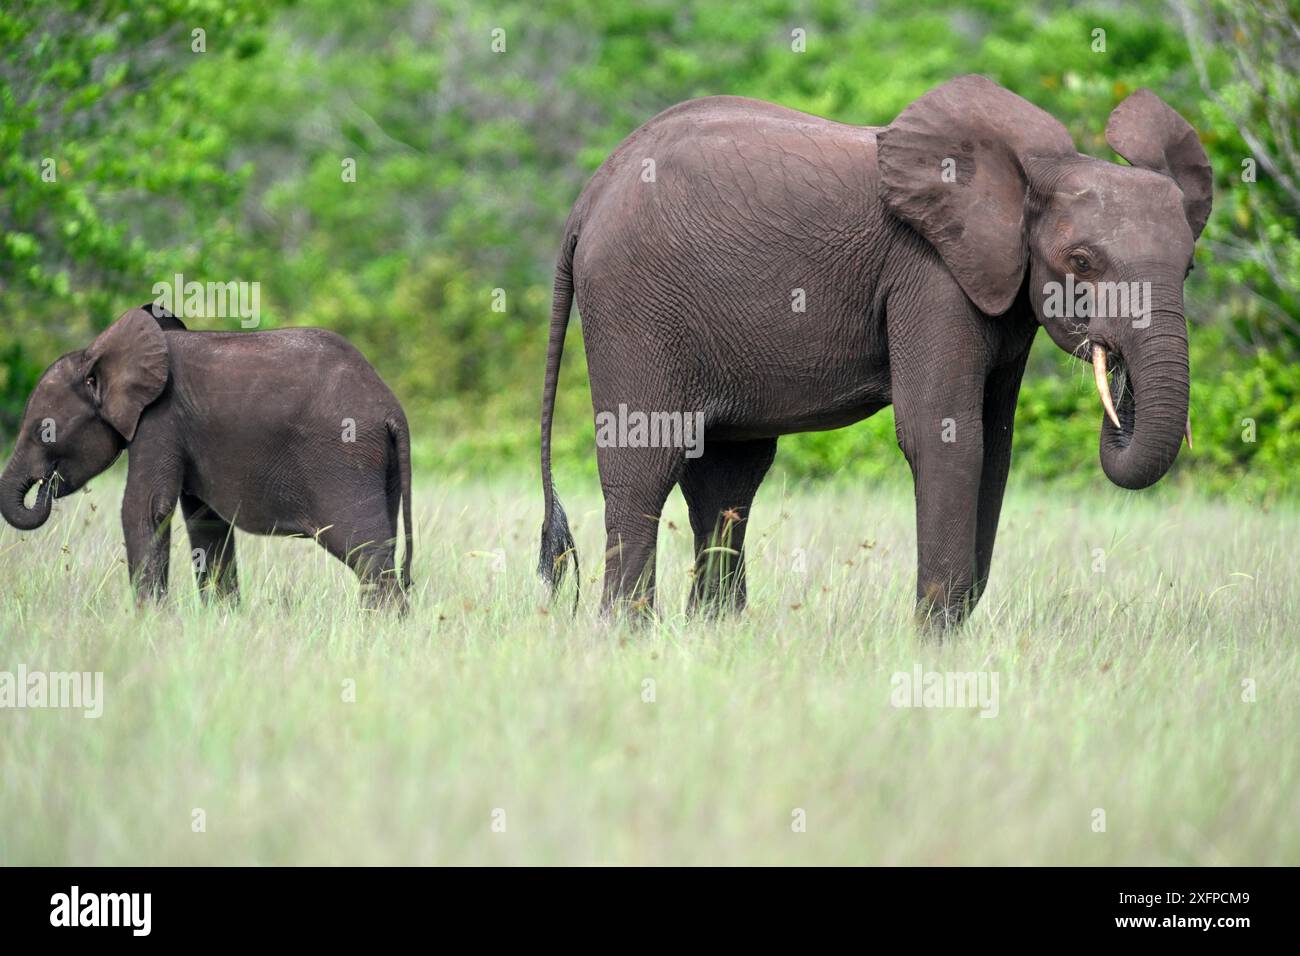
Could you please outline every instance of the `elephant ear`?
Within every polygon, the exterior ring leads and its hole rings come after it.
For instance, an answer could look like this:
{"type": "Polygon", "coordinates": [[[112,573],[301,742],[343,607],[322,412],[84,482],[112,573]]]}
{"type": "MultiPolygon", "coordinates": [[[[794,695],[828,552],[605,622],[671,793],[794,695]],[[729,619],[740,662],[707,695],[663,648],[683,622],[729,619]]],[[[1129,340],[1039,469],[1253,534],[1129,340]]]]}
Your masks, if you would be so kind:
{"type": "Polygon", "coordinates": [[[169,375],[169,357],[164,335],[153,315],[140,307],[127,312],[96,338],[87,351],[86,376],[94,375],[94,391],[101,416],[129,442],[133,440],[141,414],[163,391],[169,375]]]}
{"type": "Polygon", "coordinates": [[[1167,175],[1177,183],[1183,194],[1184,210],[1195,239],[1199,238],[1212,209],[1212,169],[1195,130],[1184,118],[1148,89],[1142,88],[1130,95],[1113,110],[1106,128],[1106,140],[1113,150],[1132,165],[1167,175]]]}
{"type": "Polygon", "coordinates": [[[943,84],[912,103],[878,137],[878,156],[883,200],[893,214],[916,229],[935,249],[966,295],[987,315],[1002,315],[1010,306],[1021,288],[1028,259],[1026,203],[1030,188],[1027,170],[1031,161],[1078,155],[1066,127],[1047,113],[981,75],[967,75],[943,84]]]}
{"type": "Polygon", "coordinates": [[[180,319],[167,309],[152,302],[148,302],[139,307],[151,315],[163,331],[179,330],[186,331],[187,327],[180,319]]]}

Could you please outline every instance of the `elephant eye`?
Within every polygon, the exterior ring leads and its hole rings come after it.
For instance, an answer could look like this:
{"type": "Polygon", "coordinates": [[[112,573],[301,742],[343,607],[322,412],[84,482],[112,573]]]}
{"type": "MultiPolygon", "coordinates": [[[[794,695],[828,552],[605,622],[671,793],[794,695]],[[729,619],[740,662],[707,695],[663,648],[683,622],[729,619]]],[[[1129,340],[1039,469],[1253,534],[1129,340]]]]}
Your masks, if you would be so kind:
{"type": "Polygon", "coordinates": [[[1071,256],[1071,264],[1077,274],[1083,274],[1089,272],[1091,268],[1091,262],[1086,256],[1080,255],[1071,256]]]}
{"type": "Polygon", "coordinates": [[[84,383],[86,387],[93,395],[97,393],[97,379],[93,372],[85,377],[84,383]]]}

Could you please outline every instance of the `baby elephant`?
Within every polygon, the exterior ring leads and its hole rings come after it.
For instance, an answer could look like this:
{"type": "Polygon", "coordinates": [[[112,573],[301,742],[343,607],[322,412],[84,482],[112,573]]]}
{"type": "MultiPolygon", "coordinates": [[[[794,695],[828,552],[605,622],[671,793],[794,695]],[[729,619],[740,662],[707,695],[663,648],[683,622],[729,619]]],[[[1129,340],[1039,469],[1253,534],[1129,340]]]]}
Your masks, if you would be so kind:
{"type": "Polygon", "coordinates": [[[237,595],[236,562],[232,526],[253,534],[310,535],[359,575],[366,607],[393,604],[404,610],[412,555],[409,431],[401,405],[374,369],[352,345],[331,331],[299,328],[260,332],[192,332],[167,311],[149,304],[126,312],[84,350],[64,355],[45,371],[29,400],[11,459],[0,478],[0,512],[9,524],[24,531],[40,527],[50,515],[52,499],[71,494],[129,450],[129,466],[122,515],[129,572],[139,601],[163,595],[167,587],[171,515],[179,498],[186,523],[201,594],[237,595]],[[401,501],[405,531],[404,563],[399,576],[396,567],[397,511],[401,501]],[[26,505],[27,493],[40,482],[32,508],[26,505]]]}

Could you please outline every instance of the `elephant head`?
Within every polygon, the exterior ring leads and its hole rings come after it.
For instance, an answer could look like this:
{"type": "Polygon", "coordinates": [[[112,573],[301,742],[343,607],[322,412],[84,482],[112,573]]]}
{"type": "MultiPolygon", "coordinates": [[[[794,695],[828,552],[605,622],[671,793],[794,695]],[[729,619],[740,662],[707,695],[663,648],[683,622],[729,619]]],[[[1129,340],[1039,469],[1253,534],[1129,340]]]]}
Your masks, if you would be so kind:
{"type": "Polygon", "coordinates": [[[1185,432],[1190,442],[1188,349],[1182,286],[1192,267],[1193,248],[1211,211],[1212,179],[1209,163],[1192,126],[1151,92],[1140,89],[1114,108],[1106,130],[1108,144],[1132,165],[1115,164],[1078,154],[1066,129],[1047,113],[983,77],[965,76],[942,85],[914,102],[878,137],[882,195],[889,209],[928,240],[975,307],[992,317],[1006,313],[1024,290],[1038,320],[1061,349],[1091,358],[1105,413],[1101,426],[1101,461],[1108,478],[1124,488],[1148,487],[1165,474],[1178,453],[1185,432]]]}
{"type": "Polygon", "coordinates": [[[27,403],[11,459],[0,477],[0,513],[9,524],[23,531],[38,528],[48,519],[53,499],[73,492],[110,466],[134,437],[143,411],[160,396],[169,378],[169,361],[163,328],[184,328],[171,314],[155,314],[149,305],[128,311],[95,339],[88,349],[63,355],[44,372],[27,403]],[[26,505],[27,495],[38,484],[34,505],[26,505]]]}

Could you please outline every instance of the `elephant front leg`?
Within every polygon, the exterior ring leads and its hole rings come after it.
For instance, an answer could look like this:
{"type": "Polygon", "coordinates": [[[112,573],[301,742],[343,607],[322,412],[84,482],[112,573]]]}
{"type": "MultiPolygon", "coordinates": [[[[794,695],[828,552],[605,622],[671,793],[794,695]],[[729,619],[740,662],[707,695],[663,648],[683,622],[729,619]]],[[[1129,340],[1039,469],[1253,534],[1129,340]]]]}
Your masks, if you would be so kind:
{"type": "Polygon", "coordinates": [[[916,615],[919,624],[943,628],[963,622],[974,603],[977,574],[976,554],[979,507],[984,460],[983,408],[985,373],[977,368],[953,369],[923,365],[894,356],[894,404],[898,442],[912,469],[916,501],[917,557],[916,615]]]}
{"type": "Polygon", "coordinates": [[[945,416],[928,422],[922,427],[935,432],[935,436],[923,435],[909,458],[913,472],[916,497],[917,552],[916,618],[920,624],[943,628],[963,622],[978,598],[975,587],[977,572],[976,549],[980,491],[983,461],[982,428],[979,418],[945,416]]]}
{"type": "Polygon", "coordinates": [[[233,527],[199,498],[183,494],[180,500],[191,548],[191,559],[201,598],[206,602],[210,592],[219,598],[238,599],[238,581],[233,527]]]}
{"type": "Polygon", "coordinates": [[[179,492],[179,478],[162,480],[150,469],[151,457],[133,450],[122,508],[122,520],[127,556],[128,573],[135,590],[138,605],[163,598],[167,590],[168,583],[171,518],[179,492]]]}
{"type": "Polygon", "coordinates": [[[917,550],[916,617],[921,625],[942,628],[961,623],[973,607],[977,574],[978,517],[984,461],[984,398],[991,362],[986,320],[978,314],[951,280],[946,286],[936,275],[924,297],[895,301],[889,322],[891,382],[897,437],[913,473],[916,502],[917,550]]]}
{"type": "Polygon", "coordinates": [[[1016,403],[1028,352],[1027,346],[1024,353],[1011,365],[994,370],[985,385],[983,415],[983,464],[979,494],[976,548],[976,575],[972,603],[976,603],[987,585],[1001,510],[1010,464],[1016,403]]]}
{"type": "Polygon", "coordinates": [[[162,599],[168,588],[171,506],[164,511],[139,504],[132,504],[128,498],[123,507],[123,523],[129,576],[135,590],[137,605],[162,599]]]}

